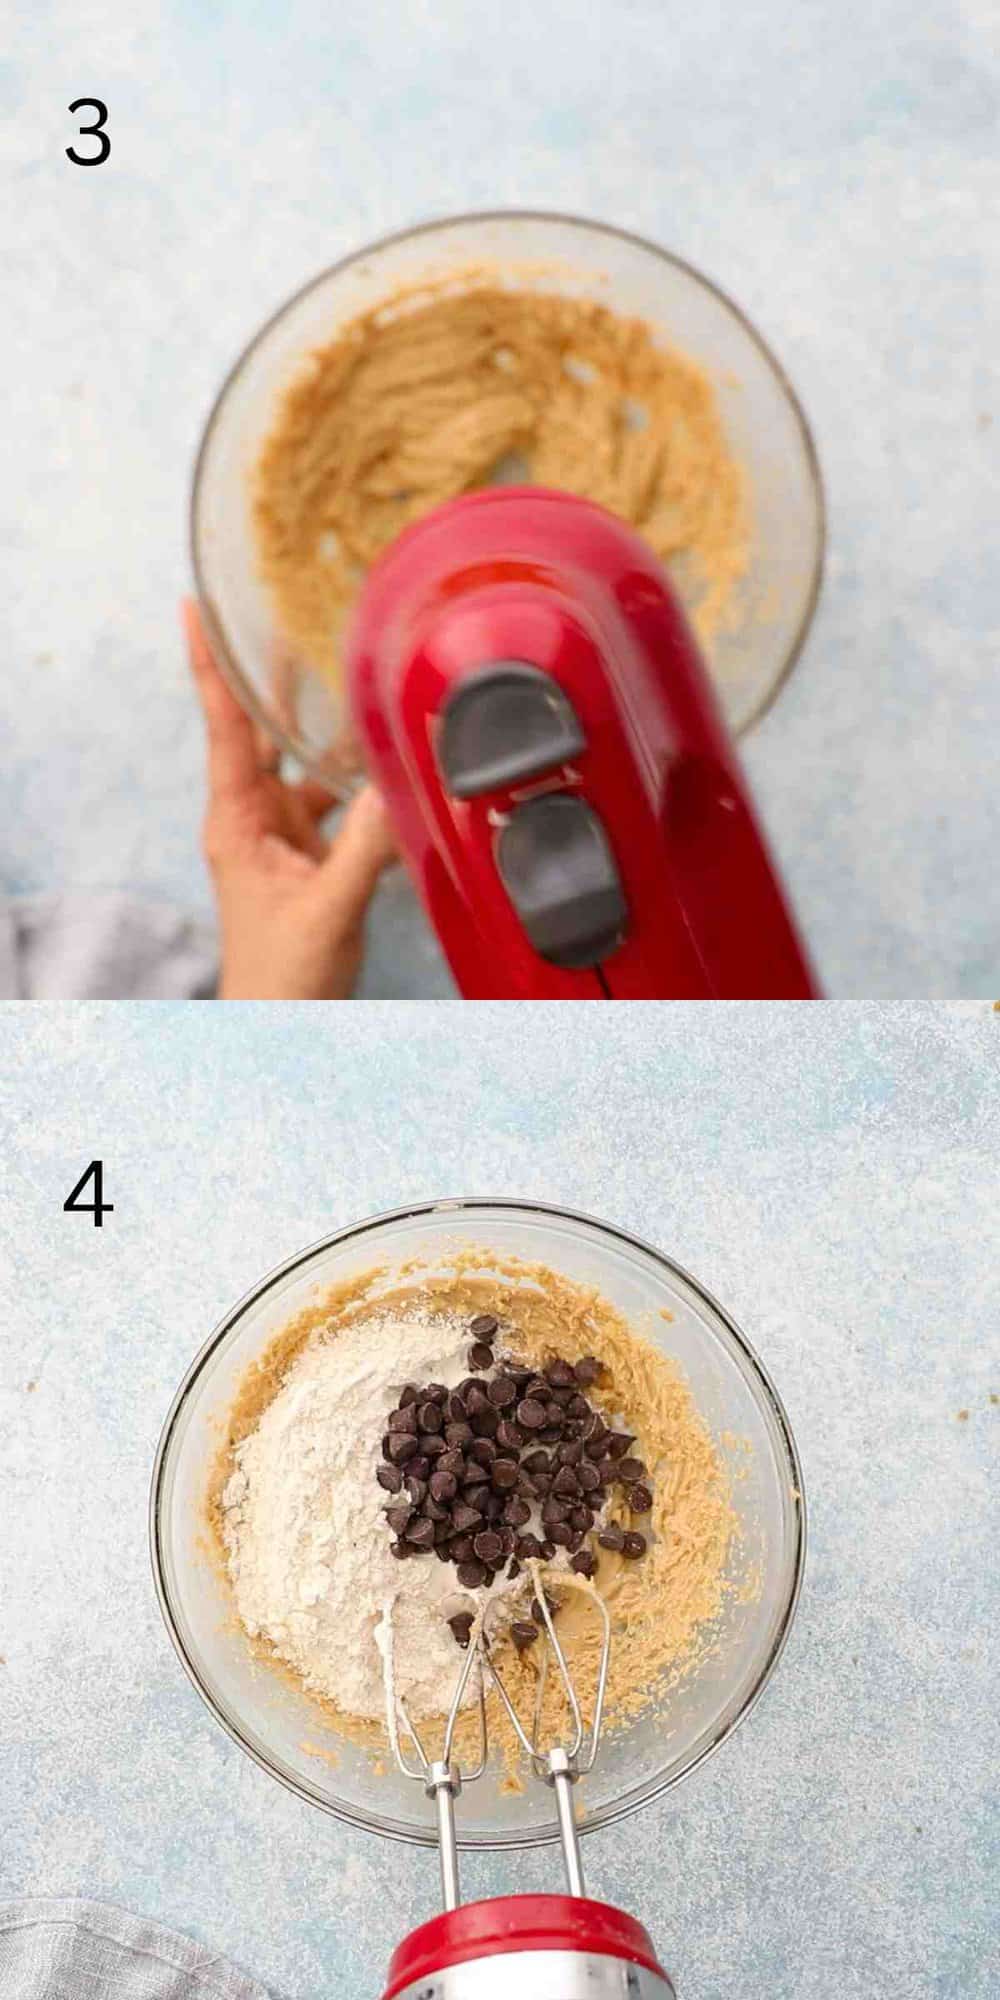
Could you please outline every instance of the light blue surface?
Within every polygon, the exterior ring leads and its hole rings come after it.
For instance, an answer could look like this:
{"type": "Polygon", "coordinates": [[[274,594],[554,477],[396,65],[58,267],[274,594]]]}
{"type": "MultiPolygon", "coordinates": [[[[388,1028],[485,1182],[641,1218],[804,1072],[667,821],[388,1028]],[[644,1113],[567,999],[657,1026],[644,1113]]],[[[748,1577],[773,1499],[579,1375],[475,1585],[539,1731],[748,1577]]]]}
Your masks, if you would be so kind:
{"type": "MultiPolygon", "coordinates": [[[[186,583],[185,504],[192,450],[222,373],[265,315],[308,276],[372,235],[454,209],[521,203],[584,212],[646,233],[703,267],[751,313],[788,367],[816,429],[832,510],[828,587],[807,652],[778,706],[748,744],[748,766],[829,991],[841,994],[990,994],[997,976],[998,500],[996,429],[1000,291],[996,283],[1000,77],[994,0],[810,0],[668,8],[659,0],[507,0],[373,0],[361,9],[301,0],[271,6],[19,0],[2,67],[3,250],[6,479],[0,492],[4,642],[0,887],[130,883],[189,904],[207,894],[196,845],[202,750],[178,643],[174,605],[186,583]],[[88,172],[67,163],[69,100],[89,90],[107,98],[114,149],[109,166],[88,172]]],[[[380,898],[366,992],[446,992],[448,983],[409,896],[396,887],[380,898]]]]}
{"type": "MultiPolygon", "coordinates": [[[[147,1566],[147,1482],[161,1419],[194,1350],[247,1285],[301,1246],[370,1212],[442,1194],[510,1194],[578,1207],[636,1231],[693,1270],[743,1324],[783,1394],[804,1457],[812,1546],[802,1607],[783,1663],[757,1710],[716,1758],[660,1805],[585,1844],[590,1888],[646,1917],[685,2000],[992,2000],[1000,1988],[996,1911],[1000,1745],[996,1698],[1000,1285],[997,1258],[1000,1015],[920,1004],[899,1008],[454,1009],[8,1008],[0,1017],[0,1265],[3,1299],[0,1489],[1,1893],[77,1893],[116,1902],[193,1934],[293,2000],[376,2000],[390,1948],[436,1905],[433,1857],[352,1832],[288,1795],[227,1741],[186,1681],[161,1626],[147,1566]],[[113,1211],[100,1232],[61,1204],[86,1162],[102,1153],[113,1211]]],[[[555,1855],[467,1861],[467,1894],[558,1885],[555,1855]]]]}

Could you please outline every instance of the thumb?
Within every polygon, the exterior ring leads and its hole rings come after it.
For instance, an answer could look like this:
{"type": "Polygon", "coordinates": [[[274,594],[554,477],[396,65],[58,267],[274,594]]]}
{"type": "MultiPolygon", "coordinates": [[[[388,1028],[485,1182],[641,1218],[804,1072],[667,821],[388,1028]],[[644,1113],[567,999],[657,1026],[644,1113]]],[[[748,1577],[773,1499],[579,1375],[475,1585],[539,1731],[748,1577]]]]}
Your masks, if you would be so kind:
{"type": "Polygon", "coordinates": [[[355,797],[345,812],[313,882],[313,893],[323,906],[324,921],[347,934],[361,925],[381,873],[396,858],[398,852],[386,809],[379,794],[369,785],[355,797]]]}

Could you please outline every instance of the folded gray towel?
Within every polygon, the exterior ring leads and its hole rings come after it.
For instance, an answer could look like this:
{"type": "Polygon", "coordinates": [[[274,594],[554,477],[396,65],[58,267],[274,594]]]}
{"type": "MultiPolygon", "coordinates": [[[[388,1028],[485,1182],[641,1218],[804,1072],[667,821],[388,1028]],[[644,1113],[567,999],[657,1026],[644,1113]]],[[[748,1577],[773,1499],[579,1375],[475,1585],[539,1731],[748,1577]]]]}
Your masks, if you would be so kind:
{"type": "Polygon", "coordinates": [[[215,986],[217,945],[213,928],[169,906],[116,892],[77,892],[0,899],[0,999],[163,999],[211,997],[215,986]]]}
{"type": "Polygon", "coordinates": [[[29,1898],[0,1904],[0,1992],[5,2000],[269,2000],[263,1989],[204,1948],[175,1933],[111,1907],[79,1899],[29,1898]]]}

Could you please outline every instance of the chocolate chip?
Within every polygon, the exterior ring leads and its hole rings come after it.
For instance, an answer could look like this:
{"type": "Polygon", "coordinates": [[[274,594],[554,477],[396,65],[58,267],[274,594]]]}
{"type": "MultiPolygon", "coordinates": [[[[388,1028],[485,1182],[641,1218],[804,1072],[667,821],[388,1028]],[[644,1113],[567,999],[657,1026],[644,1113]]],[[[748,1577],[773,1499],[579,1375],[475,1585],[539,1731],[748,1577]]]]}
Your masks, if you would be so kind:
{"type": "Polygon", "coordinates": [[[553,1388],[573,1388],[576,1379],[573,1366],[563,1359],[557,1358],[548,1365],[545,1370],[545,1375],[548,1382],[553,1388]]]}
{"type": "Polygon", "coordinates": [[[554,1494],[567,1496],[576,1496],[580,1490],[580,1486],[577,1475],[571,1467],[563,1465],[554,1476],[552,1490],[554,1494]]]}
{"type": "Polygon", "coordinates": [[[434,1500],[439,1504],[454,1500],[458,1490],[458,1480],[453,1472],[438,1469],[431,1474],[430,1483],[430,1492],[434,1500]]]}
{"type": "Polygon", "coordinates": [[[441,1431],[443,1424],[442,1412],[436,1403],[428,1399],[419,1405],[417,1412],[419,1430],[423,1433],[436,1434],[441,1431]]]}
{"type": "Polygon", "coordinates": [[[462,1490],[462,1504],[469,1506],[480,1515],[484,1514],[490,1489],[485,1485],[473,1485],[462,1490]]]}
{"type": "Polygon", "coordinates": [[[457,1567],[457,1580],[464,1588],[475,1589],[481,1587],[487,1580],[488,1573],[484,1564],[477,1560],[461,1562],[457,1567]]]}
{"type": "Polygon", "coordinates": [[[548,1399],[548,1385],[543,1376],[533,1372],[526,1386],[526,1394],[529,1398],[546,1403],[548,1399]]]}
{"type": "Polygon", "coordinates": [[[591,1413],[591,1408],[585,1397],[576,1392],[571,1398],[567,1408],[568,1414],[574,1418],[586,1419],[591,1413]]]}
{"type": "Polygon", "coordinates": [[[473,1376],[469,1376],[462,1381],[455,1392],[461,1399],[467,1410],[469,1392],[474,1389],[480,1393],[482,1389],[482,1383],[473,1376]]]}
{"type": "Polygon", "coordinates": [[[475,1413],[472,1419],[474,1430],[477,1436],[495,1439],[497,1432],[499,1419],[496,1410],[488,1403],[486,1408],[475,1413]]]}
{"type": "Polygon", "coordinates": [[[452,1536],[449,1549],[450,1559],[457,1564],[474,1559],[474,1549],[472,1536],[467,1534],[452,1536]]]}
{"type": "Polygon", "coordinates": [[[529,1533],[518,1537],[515,1543],[515,1550],[518,1557],[525,1561],[539,1558],[542,1550],[542,1541],[533,1534],[529,1533]]]}
{"type": "Polygon", "coordinates": [[[428,1384],[425,1393],[427,1399],[442,1408],[446,1405],[449,1393],[446,1385],[435,1382],[428,1384]]]}
{"type": "Polygon", "coordinates": [[[520,1391],[533,1379],[533,1370],[510,1362],[507,1366],[507,1371],[515,1382],[520,1391]]]}
{"type": "Polygon", "coordinates": [[[498,1457],[492,1467],[491,1477],[494,1487],[501,1492],[511,1492],[517,1485],[519,1470],[517,1462],[510,1458],[498,1457]]]}
{"type": "Polygon", "coordinates": [[[514,1529],[501,1521],[497,1525],[497,1531],[501,1537],[505,1559],[514,1553],[516,1537],[514,1529]]]}
{"type": "Polygon", "coordinates": [[[383,1489],[391,1493],[399,1493],[402,1483],[402,1473],[398,1467],[390,1464],[382,1464],[377,1468],[376,1477],[378,1482],[383,1489]]]}
{"type": "Polygon", "coordinates": [[[450,1422],[446,1427],[444,1433],[447,1446],[452,1449],[462,1449],[471,1444],[474,1434],[471,1427],[466,1420],[450,1422]]]}
{"type": "Polygon", "coordinates": [[[636,1531],[629,1531],[624,1536],[622,1554],[630,1560],[636,1560],[640,1558],[646,1553],[647,1545],[646,1536],[636,1531]]]}
{"type": "Polygon", "coordinates": [[[585,1460],[578,1468],[576,1476],[581,1490],[586,1493],[595,1492],[600,1486],[600,1475],[596,1466],[591,1462],[585,1460]]]}
{"type": "Polygon", "coordinates": [[[551,1539],[546,1539],[541,1542],[540,1556],[543,1561],[550,1562],[554,1557],[556,1550],[555,1544],[551,1539]]]}
{"type": "Polygon", "coordinates": [[[450,1562],[454,1559],[448,1536],[439,1540],[436,1533],[434,1553],[440,1562],[450,1562]]]}
{"type": "Polygon", "coordinates": [[[614,1459],[619,1459],[625,1456],[636,1440],[634,1435],[626,1432],[613,1432],[608,1438],[606,1447],[608,1455],[614,1459]]]}
{"type": "Polygon", "coordinates": [[[569,1420],[568,1413],[568,1407],[573,1397],[574,1392],[570,1389],[565,1387],[558,1387],[552,1388],[550,1385],[550,1401],[558,1406],[563,1414],[564,1420],[569,1420]]]}
{"type": "Polygon", "coordinates": [[[537,1494],[541,1497],[547,1496],[551,1488],[553,1476],[550,1472],[532,1474],[537,1494]]]}
{"type": "Polygon", "coordinates": [[[531,1508],[527,1501],[515,1494],[506,1501],[503,1512],[503,1520],[516,1529],[523,1526],[531,1519],[531,1508]]]}
{"type": "Polygon", "coordinates": [[[485,1372],[492,1367],[494,1358],[492,1350],[489,1346],[481,1342],[475,1342],[468,1351],[467,1360],[469,1367],[480,1372],[485,1372]]]}
{"type": "Polygon", "coordinates": [[[398,1407],[402,1410],[419,1401],[420,1392],[413,1384],[407,1384],[402,1391],[399,1398],[398,1407]]]}
{"type": "Polygon", "coordinates": [[[572,1556],[570,1566],[573,1571],[588,1578],[593,1576],[596,1566],[596,1560],[591,1551],[582,1549],[572,1556]]]}
{"type": "Polygon", "coordinates": [[[413,1509],[409,1503],[401,1503],[385,1508],[385,1517],[389,1525],[397,1535],[403,1535],[412,1517],[413,1509]]]}
{"type": "Polygon", "coordinates": [[[422,1511],[425,1517],[437,1526],[440,1526],[447,1522],[450,1526],[451,1517],[448,1508],[436,1500],[432,1495],[428,1495],[423,1504],[422,1511]]]}
{"type": "Polygon", "coordinates": [[[394,1465],[401,1465],[411,1460],[418,1452],[417,1437],[405,1432],[396,1432],[389,1437],[387,1456],[394,1465]]]}
{"type": "Polygon", "coordinates": [[[405,1484],[413,1506],[418,1508],[426,1498],[427,1490],[427,1482],[408,1470],[405,1480],[405,1484]]]}
{"type": "Polygon", "coordinates": [[[521,1565],[516,1556],[511,1557],[506,1573],[508,1580],[515,1580],[521,1573],[521,1565]]]}
{"type": "Polygon", "coordinates": [[[464,1401],[458,1392],[454,1391],[449,1395],[446,1407],[446,1415],[449,1423],[463,1423],[466,1419],[466,1411],[464,1401]]]}
{"type": "Polygon", "coordinates": [[[484,1388],[479,1384],[473,1383],[465,1398],[466,1407],[470,1420],[481,1413],[489,1407],[489,1402],[484,1388]]]}
{"type": "Polygon", "coordinates": [[[586,1438],[584,1448],[586,1456],[594,1461],[601,1459],[606,1455],[606,1447],[609,1433],[602,1423],[589,1432],[586,1438]]]}
{"type": "Polygon", "coordinates": [[[503,1541],[500,1535],[491,1529],[486,1529],[477,1534],[474,1540],[475,1555],[482,1562],[494,1568],[502,1560],[504,1553],[503,1541]]]}
{"type": "Polygon", "coordinates": [[[473,1318],[470,1324],[469,1331],[476,1340],[491,1341],[495,1336],[498,1330],[498,1321],[495,1316],[488,1314],[481,1314],[473,1318]]]}
{"type": "Polygon", "coordinates": [[[430,1467],[430,1461],[428,1456],[418,1451],[418,1455],[408,1459],[408,1472],[414,1476],[425,1480],[429,1477],[430,1467]]]}
{"type": "Polygon", "coordinates": [[[497,1409],[503,1409],[515,1403],[517,1398],[517,1388],[511,1377],[505,1374],[498,1374],[488,1383],[487,1394],[490,1401],[497,1409]]]}
{"type": "Polygon", "coordinates": [[[448,1448],[447,1441],[438,1433],[424,1432],[420,1434],[418,1441],[421,1453],[425,1456],[432,1459],[442,1455],[448,1448]]]}
{"type": "Polygon", "coordinates": [[[593,1515],[590,1509],[581,1505],[573,1508],[570,1515],[570,1522],[574,1529],[583,1533],[587,1532],[593,1525],[593,1515]]]}
{"type": "Polygon", "coordinates": [[[466,1468],[464,1483],[466,1490],[488,1483],[490,1471],[476,1460],[470,1458],[466,1468]]]}
{"type": "Polygon", "coordinates": [[[554,1523],[564,1522],[569,1519],[570,1509],[565,1502],[554,1497],[546,1498],[541,1511],[542,1525],[549,1526],[554,1523]]]}
{"type": "Polygon", "coordinates": [[[472,1613],[465,1612],[457,1614],[447,1621],[457,1642],[463,1649],[468,1649],[474,1618],[472,1613]]]}
{"type": "Polygon", "coordinates": [[[411,1555],[413,1552],[407,1543],[403,1541],[396,1541],[390,1544],[391,1554],[398,1559],[404,1559],[411,1555]]]}
{"type": "Polygon", "coordinates": [[[388,1420],[388,1430],[390,1434],[410,1434],[415,1435],[418,1429],[418,1421],[416,1409],[411,1406],[391,1411],[388,1420]]]}
{"type": "Polygon", "coordinates": [[[608,1456],[597,1462],[597,1468],[602,1485],[607,1486],[613,1483],[617,1475],[616,1462],[608,1456]]]}
{"type": "Polygon", "coordinates": [[[630,1485],[641,1480],[646,1471],[645,1464],[640,1459],[633,1457],[624,1457],[618,1461],[616,1477],[623,1484],[630,1485]]]}
{"type": "Polygon", "coordinates": [[[519,1620],[513,1622],[510,1628],[510,1634],[513,1642],[518,1651],[522,1652],[535,1643],[539,1636],[539,1629],[533,1622],[525,1620],[519,1620]]]}
{"type": "Polygon", "coordinates": [[[431,1520],[424,1518],[418,1518],[407,1528],[405,1537],[412,1547],[422,1550],[433,1548],[434,1536],[434,1525],[431,1520]]]}
{"type": "Polygon", "coordinates": [[[575,1554],[581,1547],[583,1543],[584,1537],[582,1532],[574,1528],[571,1522],[566,1524],[571,1528],[572,1540],[565,1545],[571,1554],[575,1554]]]}
{"type": "Polygon", "coordinates": [[[536,1449],[526,1454],[522,1462],[523,1469],[530,1473],[547,1472],[551,1469],[551,1460],[548,1452],[541,1449],[536,1449]]]}
{"type": "Polygon", "coordinates": [[[497,1444],[506,1451],[518,1452],[526,1442],[526,1435],[516,1423],[502,1417],[498,1424],[497,1435],[497,1444]]]}
{"type": "Polygon", "coordinates": [[[565,1423],[564,1413],[560,1405],[551,1398],[546,1405],[547,1427],[557,1429],[561,1435],[565,1423]]]}
{"type": "Polygon", "coordinates": [[[434,1471],[451,1473],[460,1481],[464,1476],[466,1465],[466,1460],[461,1450],[455,1448],[447,1451],[438,1458],[434,1471]]]}
{"type": "Polygon", "coordinates": [[[578,1439],[572,1439],[561,1443],[557,1448],[556,1457],[560,1466],[571,1467],[579,1465],[584,1455],[582,1441],[578,1439]]]}
{"type": "Polygon", "coordinates": [[[546,1406],[532,1397],[526,1397],[517,1406],[516,1416],[520,1426],[530,1432],[535,1432],[545,1427],[547,1420],[546,1406]]]}
{"type": "Polygon", "coordinates": [[[497,1448],[492,1439],[484,1437],[475,1439],[469,1450],[469,1457],[471,1461],[485,1467],[488,1471],[492,1466],[497,1456],[497,1448]]]}
{"type": "Polygon", "coordinates": [[[574,1373],[576,1381],[584,1387],[591,1385],[599,1379],[604,1373],[604,1364],[593,1356],[586,1356],[579,1360],[575,1365],[574,1373]]]}
{"type": "Polygon", "coordinates": [[[478,1509],[471,1506],[464,1500],[457,1502],[453,1510],[452,1517],[456,1530],[462,1533],[469,1531],[478,1531],[481,1525],[481,1515],[478,1509]]]}
{"type": "Polygon", "coordinates": [[[562,1431],[560,1427],[550,1426],[548,1425],[536,1434],[540,1440],[549,1445],[554,1444],[560,1441],[562,1436],[562,1431]]]}
{"type": "Polygon", "coordinates": [[[501,1521],[504,1503],[504,1498],[501,1493],[491,1491],[485,1496],[484,1505],[484,1512],[486,1520],[492,1524],[501,1521]]]}
{"type": "Polygon", "coordinates": [[[627,1494],[628,1504],[632,1513],[646,1513],[652,1508],[653,1496],[648,1486],[640,1482],[636,1482],[629,1488],[627,1494]]]}
{"type": "Polygon", "coordinates": [[[549,1540],[558,1547],[568,1548],[572,1546],[574,1539],[574,1532],[565,1521],[552,1524],[549,1529],[549,1540]]]}

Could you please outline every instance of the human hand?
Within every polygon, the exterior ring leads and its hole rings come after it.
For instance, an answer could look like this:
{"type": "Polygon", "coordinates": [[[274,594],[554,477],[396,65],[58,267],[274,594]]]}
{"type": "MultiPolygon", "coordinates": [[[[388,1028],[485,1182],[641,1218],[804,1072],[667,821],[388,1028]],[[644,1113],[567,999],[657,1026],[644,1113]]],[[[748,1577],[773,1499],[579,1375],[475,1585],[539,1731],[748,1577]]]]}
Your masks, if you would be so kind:
{"type": "Polygon", "coordinates": [[[220,923],[222,962],[219,999],[309,999],[350,997],[361,963],[364,920],[378,877],[397,852],[379,794],[367,787],[349,805],[331,844],[323,839],[319,825],[333,804],[325,787],[311,780],[286,784],[217,667],[195,602],[184,602],[183,617],[191,667],[206,724],[209,795],[203,830],[203,848],[213,880],[220,923]]]}

